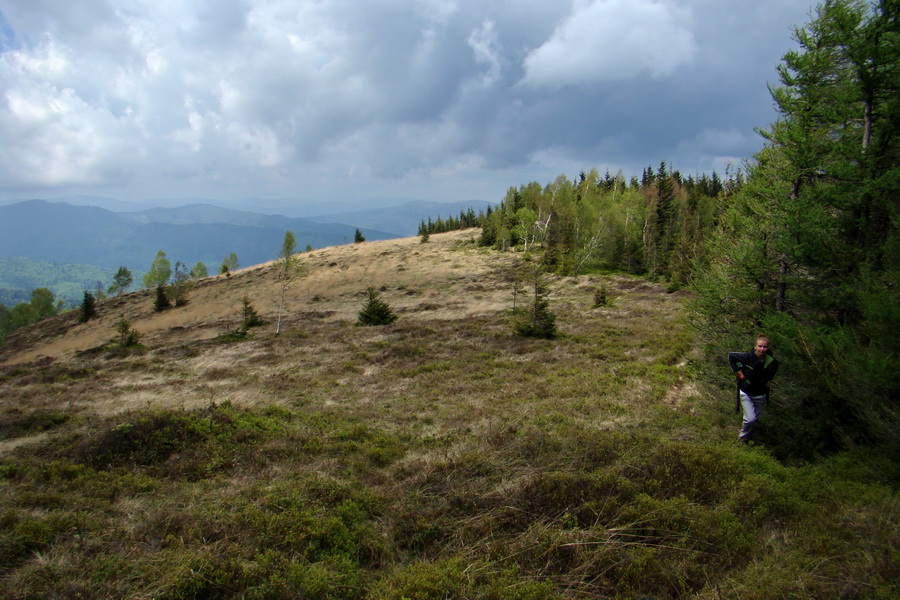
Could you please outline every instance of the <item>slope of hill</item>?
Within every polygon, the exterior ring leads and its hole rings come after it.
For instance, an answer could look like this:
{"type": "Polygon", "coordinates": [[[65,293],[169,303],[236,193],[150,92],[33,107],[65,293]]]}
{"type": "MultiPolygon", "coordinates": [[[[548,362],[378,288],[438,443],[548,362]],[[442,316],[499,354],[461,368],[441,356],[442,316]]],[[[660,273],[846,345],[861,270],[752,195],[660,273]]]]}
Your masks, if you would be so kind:
{"type": "Polygon", "coordinates": [[[512,336],[508,321],[513,285],[531,265],[522,256],[477,248],[473,231],[434,235],[424,244],[413,238],[328,248],[301,255],[307,275],[287,290],[287,330],[273,336],[276,292],[272,263],[201,281],[185,307],[154,314],[148,291],[99,302],[97,319],[80,325],[72,312],[16,332],[0,352],[0,493],[4,508],[0,533],[0,594],[6,597],[163,598],[494,598],[498,600],[582,598],[896,598],[900,562],[895,461],[863,452],[793,467],[781,465],[762,448],[738,445],[730,386],[702,380],[681,294],[666,294],[658,284],[627,276],[546,278],[561,335],[553,341],[512,336]],[[366,286],[378,287],[400,318],[388,327],[355,327],[366,286]],[[235,336],[245,296],[270,323],[235,336]],[[116,323],[124,317],[142,336],[143,350],[118,348],[116,323]],[[602,284],[612,302],[595,307],[595,292],[602,284]]]}

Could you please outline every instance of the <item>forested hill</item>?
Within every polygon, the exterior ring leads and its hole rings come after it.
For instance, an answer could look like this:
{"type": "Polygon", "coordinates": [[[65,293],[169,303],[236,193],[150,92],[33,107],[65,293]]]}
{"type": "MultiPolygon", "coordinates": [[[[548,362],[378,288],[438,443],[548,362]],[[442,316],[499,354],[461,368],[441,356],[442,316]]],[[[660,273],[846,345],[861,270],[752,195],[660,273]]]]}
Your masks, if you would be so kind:
{"type": "MultiPolygon", "coordinates": [[[[301,248],[308,246],[316,248],[353,241],[356,227],[350,225],[314,223],[308,220],[208,208],[201,211],[194,207],[135,213],[117,213],[99,208],[34,200],[0,207],[0,256],[23,257],[47,262],[91,265],[114,269],[124,265],[133,272],[146,271],[158,250],[164,250],[172,260],[191,265],[203,261],[213,273],[225,257],[234,252],[242,264],[253,265],[275,258],[285,231],[292,230],[301,248]]],[[[388,239],[397,235],[361,227],[361,231],[367,239],[388,239]]]]}

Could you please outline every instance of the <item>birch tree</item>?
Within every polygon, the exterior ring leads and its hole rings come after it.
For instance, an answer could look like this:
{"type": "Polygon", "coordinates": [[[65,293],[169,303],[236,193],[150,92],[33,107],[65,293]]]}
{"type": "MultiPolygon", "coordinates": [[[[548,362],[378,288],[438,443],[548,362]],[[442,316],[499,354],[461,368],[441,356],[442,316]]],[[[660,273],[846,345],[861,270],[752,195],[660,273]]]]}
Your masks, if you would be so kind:
{"type": "Polygon", "coordinates": [[[279,336],[281,329],[282,315],[284,311],[284,306],[286,291],[290,284],[302,275],[303,270],[297,254],[295,237],[291,231],[286,231],[281,249],[279,253],[276,274],[276,278],[279,285],[279,299],[275,334],[279,336]]]}

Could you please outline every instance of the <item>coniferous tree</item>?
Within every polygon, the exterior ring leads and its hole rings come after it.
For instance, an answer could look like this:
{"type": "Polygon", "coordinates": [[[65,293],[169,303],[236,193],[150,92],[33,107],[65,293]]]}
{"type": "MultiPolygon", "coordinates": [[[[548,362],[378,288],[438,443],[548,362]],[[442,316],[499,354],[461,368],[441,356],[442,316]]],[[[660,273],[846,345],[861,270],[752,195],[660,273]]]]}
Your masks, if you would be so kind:
{"type": "Polygon", "coordinates": [[[354,239],[354,243],[361,243],[365,241],[365,238],[359,229],[358,228],[355,230],[354,239]]]}
{"type": "Polygon", "coordinates": [[[556,315],[550,310],[546,287],[542,280],[540,272],[535,272],[533,283],[534,296],[532,306],[514,320],[513,327],[515,334],[521,336],[548,339],[553,339],[557,336],[556,315]]]}
{"type": "Polygon", "coordinates": [[[250,328],[263,325],[265,322],[254,307],[251,300],[247,295],[242,298],[242,308],[241,310],[242,322],[240,330],[241,331],[246,333],[250,328]]]}
{"type": "Polygon", "coordinates": [[[140,333],[131,327],[131,322],[123,318],[116,324],[116,328],[118,335],[118,343],[121,348],[131,348],[138,345],[141,337],[140,333]]]}
{"type": "Polygon", "coordinates": [[[359,312],[357,324],[367,326],[387,325],[396,321],[398,317],[387,303],[382,299],[378,290],[370,286],[366,291],[366,300],[364,304],[363,309],[359,312]]]}
{"type": "Polygon", "coordinates": [[[171,308],[171,303],[166,293],[165,285],[157,285],[156,288],[154,304],[154,310],[157,312],[162,312],[170,308],[171,308]]]}
{"type": "Polygon", "coordinates": [[[83,300],[80,306],[80,311],[79,322],[85,323],[96,316],[96,306],[95,297],[88,291],[84,292],[83,300]]]}
{"type": "Polygon", "coordinates": [[[895,200],[900,196],[900,136],[895,135],[900,118],[900,43],[900,5],[894,1],[863,3],[850,0],[828,0],[819,6],[811,22],[795,31],[799,49],[787,53],[778,69],[782,85],[771,91],[781,118],[763,132],[767,146],[758,153],[730,208],[721,216],[721,233],[710,241],[710,255],[718,257],[697,280],[698,298],[708,331],[718,339],[732,340],[737,333],[763,326],[791,369],[798,386],[782,413],[792,434],[779,437],[782,452],[803,454],[875,441],[900,446],[900,413],[895,400],[900,394],[892,365],[900,361],[900,312],[896,295],[900,279],[900,234],[895,200]],[[722,306],[728,307],[728,318],[722,318],[722,306]]]}

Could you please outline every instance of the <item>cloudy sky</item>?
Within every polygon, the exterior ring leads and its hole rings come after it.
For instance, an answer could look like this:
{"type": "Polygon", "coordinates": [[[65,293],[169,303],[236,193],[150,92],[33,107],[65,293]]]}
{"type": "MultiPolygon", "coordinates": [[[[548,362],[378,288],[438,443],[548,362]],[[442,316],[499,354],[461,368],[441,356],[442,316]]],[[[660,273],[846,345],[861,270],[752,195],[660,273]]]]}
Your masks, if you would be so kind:
{"type": "Polygon", "coordinates": [[[591,169],[634,175],[663,160],[685,174],[724,172],[728,162],[738,165],[762,146],[754,127],[768,125],[776,118],[766,84],[777,83],[775,66],[790,47],[792,27],[806,23],[815,2],[811,0],[0,0],[0,201],[90,195],[169,204],[200,198],[250,209],[277,209],[297,217],[415,200],[500,200],[508,187],[591,169]]]}

